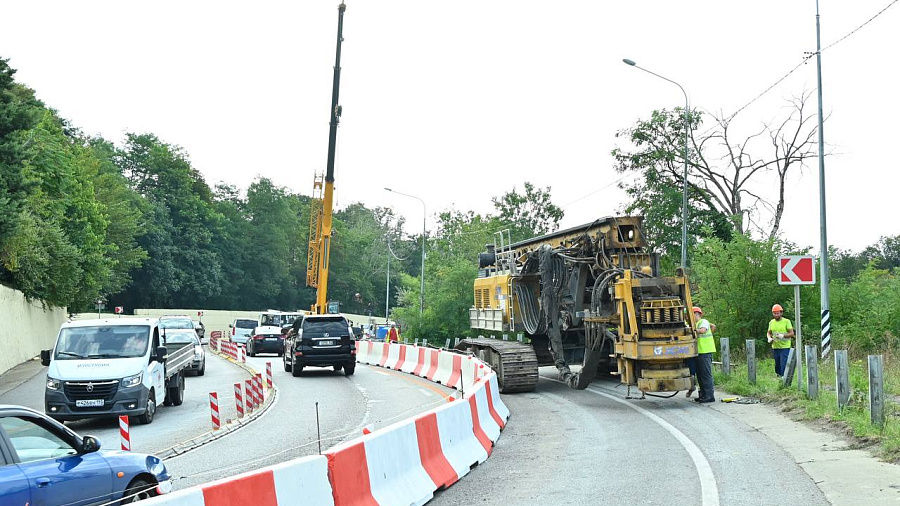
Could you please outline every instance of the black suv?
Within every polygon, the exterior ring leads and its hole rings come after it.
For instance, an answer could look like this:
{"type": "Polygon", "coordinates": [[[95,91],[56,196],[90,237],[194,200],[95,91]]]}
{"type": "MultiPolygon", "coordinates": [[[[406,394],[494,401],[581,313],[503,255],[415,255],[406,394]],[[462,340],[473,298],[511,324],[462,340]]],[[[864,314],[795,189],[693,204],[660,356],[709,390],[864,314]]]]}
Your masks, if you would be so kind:
{"type": "Polygon", "coordinates": [[[292,372],[292,376],[299,377],[306,366],[333,367],[336,372],[343,369],[346,375],[351,375],[355,372],[356,355],[355,337],[347,319],[340,314],[329,314],[325,315],[306,315],[296,320],[284,343],[283,363],[285,372],[292,372]]]}

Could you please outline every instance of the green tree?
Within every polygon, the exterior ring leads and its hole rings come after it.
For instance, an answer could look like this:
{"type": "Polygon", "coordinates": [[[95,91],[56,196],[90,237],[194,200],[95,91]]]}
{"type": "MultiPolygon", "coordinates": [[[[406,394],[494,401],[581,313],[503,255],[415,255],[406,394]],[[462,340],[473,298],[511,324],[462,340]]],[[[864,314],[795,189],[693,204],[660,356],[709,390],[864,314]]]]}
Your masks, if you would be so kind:
{"type": "Polygon", "coordinates": [[[30,228],[35,222],[34,217],[22,216],[23,204],[35,182],[27,180],[23,173],[26,146],[31,142],[27,134],[41,119],[44,109],[43,103],[36,99],[33,91],[15,82],[14,77],[16,70],[10,67],[7,59],[0,58],[0,281],[16,285],[16,278],[27,278],[27,273],[12,274],[24,268],[20,263],[20,258],[27,248],[41,239],[35,235],[40,233],[30,228]],[[32,237],[25,237],[26,232],[32,237]]]}
{"type": "MultiPolygon", "coordinates": [[[[693,270],[696,294],[692,297],[695,303],[703,306],[705,314],[718,326],[717,335],[743,339],[755,339],[765,344],[767,324],[771,318],[771,306],[777,302],[785,307],[785,315],[792,315],[793,287],[779,285],[776,278],[777,256],[789,253],[793,247],[776,239],[755,240],[745,235],[735,235],[731,242],[725,242],[715,238],[708,239],[696,249],[693,270]]],[[[808,300],[815,286],[802,289],[807,294],[803,300],[808,300]]]]}
{"type": "Polygon", "coordinates": [[[196,307],[219,294],[222,277],[221,260],[211,243],[224,223],[223,217],[214,210],[211,191],[197,170],[191,166],[187,156],[181,148],[164,143],[152,134],[128,134],[124,148],[120,150],[116,158],[117,165],[135,190],[145,198],[149,206],[144,225],[145,234],[138,242],[148,253],[149,258],[135,275],[134,289],[128,291],[127,298],[131,307],[196,307]]]}
{"type": "Polygon", "coordinates": [[[679,221],[675,205],[677,189],[683,188],[685,158],[683,142],[686,120],[689,134],[687,162],[689,168],[687,181],[692,209],[689,225],[694,227],[693,233],[708,231],[727,241],[726,229],[732,226],[739,235],[752,230],[771,238],[777,237],[786,204],[785,184],[788,177],[804,165],[805,161],[815,155],[815,124],[806,104],[810,94],[806,93],[791,100],[791,108],[786,117],[762,126],[758,132],[741,140],[736,139],[732,123],[735,117],[713,117],[716,126],[700,135],[696,133],[703,121],[703,113],[690,111],[685,120],[683,109],[653,111],[649,120],[640,120],[633,126],[619,131],[616,136],[625,139],[631,145],[627,148],[616,147],[612,152],[619,173],[639,175],[637,182],[622,185],[636,201],[630,206],[646,216],[653,216],[651,234],[656,241],[670,241],[663,231],[679,221]],[[752,189],[759,184],[773,189],[769,194],[758,194],[752,189]]]}
{"type": "Polygon", "coordinates": [[[548,233],[557,230],[559,221],[564,217],[564,212],[557,206],[551,202],[550,187],[544,189],[536,188],[531,182],[524,182],[525,194],[519,194],[515,188],[499,197],[491,198],[498,215],[497,219],[510,229],[513,242],[548,233]]]}

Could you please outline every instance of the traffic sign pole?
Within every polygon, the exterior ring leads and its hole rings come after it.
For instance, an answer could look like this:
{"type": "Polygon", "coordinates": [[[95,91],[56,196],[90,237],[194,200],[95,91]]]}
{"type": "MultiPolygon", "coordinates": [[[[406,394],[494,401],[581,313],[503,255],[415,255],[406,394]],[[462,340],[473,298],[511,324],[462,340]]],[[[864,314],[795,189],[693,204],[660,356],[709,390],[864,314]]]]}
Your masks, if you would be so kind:
{"type": "Polygon", "coordinates": [[[798,381],[798,390],[802,391],[802,372],[803,362],[802,358],[803,352],[801,330],[801,312],[800,285],[815,285],[815,259],[811,256],[798,256],[781,256],[778,260],[778,269],[777,276],[779,285],[794,285],[794,293],[795,319],[794,327],[795,333],[795,348],[796,370],[798,381]]]}
{"type": "Polygon", "coordinates": [[[797,352],[795,355],[797,362],[797,386],[799,391],[802,391],[803,363],[802,356],[803,352],[801,332],[800,294],[800,285],[794,285],[795,311],[795,344],[797,352]]]}

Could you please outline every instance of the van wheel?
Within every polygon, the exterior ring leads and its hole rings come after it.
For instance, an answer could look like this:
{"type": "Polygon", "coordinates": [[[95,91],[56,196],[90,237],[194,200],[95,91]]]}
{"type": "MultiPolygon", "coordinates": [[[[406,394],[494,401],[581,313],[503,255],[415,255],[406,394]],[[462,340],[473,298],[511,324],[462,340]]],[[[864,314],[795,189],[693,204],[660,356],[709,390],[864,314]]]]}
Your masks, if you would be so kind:
{"type": "Polygon", "coordinates": [[[137,419],[140,424],[149,424],[153,421],[155,414],[156,410],[155,393],[152,388],[147,400],[146,409],[144,414],[138,416],[137,419]]]}
{"type": "Polygon", "coordinates": [[[179,373],[176,381],[176,385],[168,389],[168,397],[172,405],[177,406],[181,405],[183,403],[184,397],[185,382],[183,373],[179,373]]]}

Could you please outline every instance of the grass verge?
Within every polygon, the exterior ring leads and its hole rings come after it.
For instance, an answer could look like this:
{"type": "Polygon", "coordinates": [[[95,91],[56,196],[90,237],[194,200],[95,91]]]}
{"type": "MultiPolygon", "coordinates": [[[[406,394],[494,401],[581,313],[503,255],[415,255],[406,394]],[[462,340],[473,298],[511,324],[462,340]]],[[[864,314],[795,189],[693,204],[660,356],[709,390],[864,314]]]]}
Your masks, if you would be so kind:
{"type": "Polygon", "coordinates": [[[746,363],[732,364],[730,376],[718,371],[714,373],[716,389],[745,397],[755,397],[765,402],[777,405],[782,411],[796,419],[810,421],[849,438],[855,447],[870,449],[877,457],[892,463],[900,463],[900,407],[897,402],[900,397],[900,368],[888,366],[892,363],[886,355],[884,362],[885,404],[885,422],[882,428],[871,423],[868,402],[868,367],[865,361],[858,360],[850,362],[850,376],[851,392],[849,405],[842,410],[838,410],[835,385],[836,381],[833,362],[825,361],[819,363],[819,394],[817,399],[808,399],[806,392],[806,372],[804,367],[803,392],[797,389],[796,376],[792,387],[783,387],[774,372],[774,363],[772,359],[757,360],[757,384],[751,384],[748,380],[746,363]]]}

